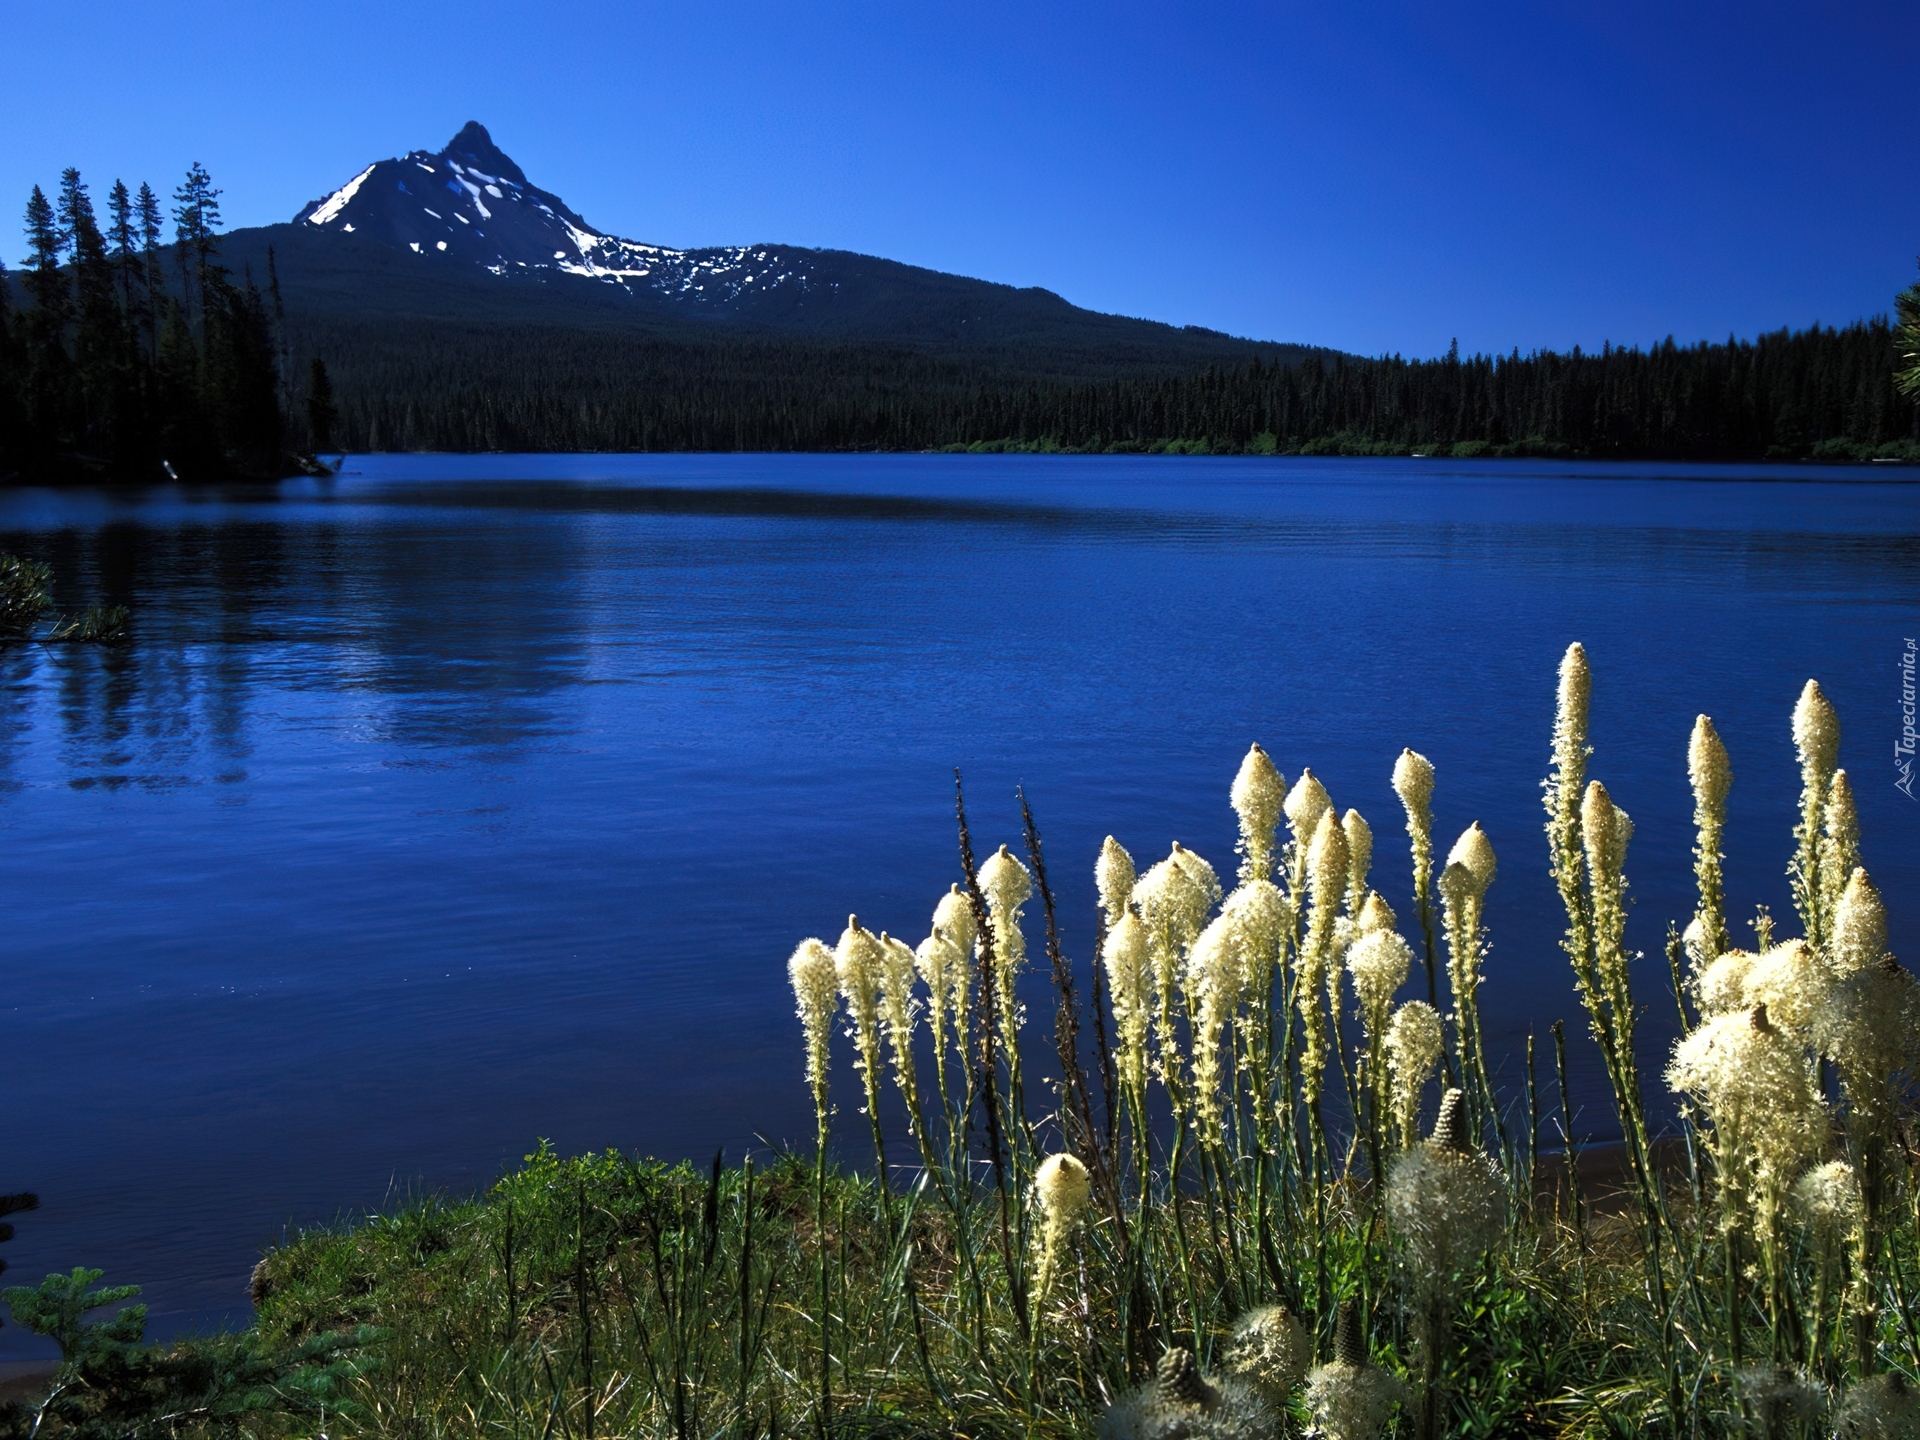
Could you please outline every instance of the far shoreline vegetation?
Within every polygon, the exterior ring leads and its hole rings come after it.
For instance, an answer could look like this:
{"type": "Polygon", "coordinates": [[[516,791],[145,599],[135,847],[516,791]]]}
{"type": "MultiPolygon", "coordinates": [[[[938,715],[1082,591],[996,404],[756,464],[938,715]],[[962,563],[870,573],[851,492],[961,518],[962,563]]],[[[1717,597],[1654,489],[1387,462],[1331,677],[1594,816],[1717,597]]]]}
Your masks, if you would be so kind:
{"type": "Polygon", "coordinates": [[[1013,350],[992,360],[900,345],[794,338],[715,325],[710,338],[531,323],[301,312],[284,304],[272,246],[235,276],[221,260],[219,191],[197,163],[173,196],[171,241],[154,191],[113,183],[103,227],[78,171],[65,171],[54,201],[35,186],[26,211],[29,267],[12,278],[0,267],[0,483],[215,481],[325,472],[320,453],[923,453],[1272,455],[1705,461],[1920,462],[1920,285],[1896,297],[1896,317],[1685,346],[1461,356],[1416,360],[1329,355],[1225,361],[1198,370],[1112,374],[1084,356],[1013,350]]]}

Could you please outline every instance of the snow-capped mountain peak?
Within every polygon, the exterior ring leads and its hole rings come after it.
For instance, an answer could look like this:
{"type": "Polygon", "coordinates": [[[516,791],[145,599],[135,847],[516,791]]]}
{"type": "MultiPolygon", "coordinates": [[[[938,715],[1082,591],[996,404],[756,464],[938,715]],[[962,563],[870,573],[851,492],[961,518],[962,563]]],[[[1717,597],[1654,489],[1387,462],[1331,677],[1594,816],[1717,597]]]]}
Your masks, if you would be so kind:
{"type": "Polygon", "coordinates": [[[406,249],[426,261],[481,266],[495,274],[557,272],[652,291],[705,305],[724,305],[743,296],[790,286],[804,293],[815,282],[814,264],[808,252],[765,246],[682,251],[622,239],[596,230],[557,196],[531,184],[520,167],[495,145],[485,126],[470,120],[440,152],[417,151],[370,165],[337,190],[301,209],[295,223],[406,249]]]}

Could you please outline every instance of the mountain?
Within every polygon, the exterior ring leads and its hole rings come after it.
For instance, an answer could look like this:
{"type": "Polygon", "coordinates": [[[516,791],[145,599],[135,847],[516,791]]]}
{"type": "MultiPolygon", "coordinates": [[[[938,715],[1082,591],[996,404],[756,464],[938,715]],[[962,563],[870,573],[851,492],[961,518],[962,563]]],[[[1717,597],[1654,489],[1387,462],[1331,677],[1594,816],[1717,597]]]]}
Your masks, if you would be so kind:
{"type": "Polygon", "coordinates": [[[617,329],[697,341],[718,327],[744,334],[906,348],[1010,373],[1079,378],[1184,371],[1254,358],[1291,363],[1328,352],[1088,311],[1040,288],[1016,288],[849,253],[770,243],[682,251],[617,237],[593,226],[555,194],[536,186],[478,122],[468,122],[440,152],[416,151],[369,165],[337,189],[303,207],[290,224],[234,232],[228,239],[228,260],[263,272],[270,245],[290,312],[336,321],[389,317],[617,329]]]}

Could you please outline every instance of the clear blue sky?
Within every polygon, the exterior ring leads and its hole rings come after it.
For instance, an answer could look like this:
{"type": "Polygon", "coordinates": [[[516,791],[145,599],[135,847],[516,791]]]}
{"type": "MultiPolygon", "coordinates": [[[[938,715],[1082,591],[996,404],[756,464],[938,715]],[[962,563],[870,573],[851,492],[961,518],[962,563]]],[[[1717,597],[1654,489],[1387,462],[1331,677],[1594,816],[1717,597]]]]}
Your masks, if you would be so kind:
{"type": "Polygon", "coordinates": [[[27,189],[77,164],[100,200],[116,174],[169,192],[191,159],[211,168],[232,225],[282,220],[374,159],[444,143],[467,118],[479,119],[529,174],[604,230],[672,245],[767,241],[846,248],[1020,285],[1041,285],[1097,309],[1372,353],[1552,347],[1710,338],[1881,312],[1912,277],[1920,235],[1914,116],[1920,96],[1920,5],[1897,3],[1674,2],[1138,4],[539,4],[334,0],[265,4],[92,0],[86,5],[13,7],[0,60],[0,202],[14,218],[0,245],[13,262],[27,189]]]}

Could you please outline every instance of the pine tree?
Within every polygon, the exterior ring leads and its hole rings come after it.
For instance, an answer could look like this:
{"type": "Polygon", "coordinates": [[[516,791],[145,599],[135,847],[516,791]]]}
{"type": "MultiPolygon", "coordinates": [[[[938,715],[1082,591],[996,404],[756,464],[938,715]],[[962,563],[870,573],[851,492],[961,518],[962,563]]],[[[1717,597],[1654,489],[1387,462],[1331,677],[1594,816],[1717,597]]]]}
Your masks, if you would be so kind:
{"type": "Polygon", "coordinates": [[[114,454],[123,448],[122,425],[128,389],[121,316],[115,293],[114,269],[87,190],[76,168],[63,171],[58,220],[71,252],[77,321],[74,354],[78,383],[79,423],[78,444],[98,455],[114,454]]]}
{"type": "Polygon", "coordinates": [[[66,334],[72,317],[72,300],[62,268],[64,245],[52,204],[36,184],[29,199],[25,217],[31,263],[25,282],[31,305],[24,330],[26,403],[32,448],[45,452],[56,448],[67,440],[71,366],[66,348],[66,334]]]}
{"type": "Polygon", "coordinates": [[[218,232],[221,222],[218,198],[221,192],[212,185],[209,173],[195,160],[175,196],[175,242],[183,279],[189,289],[189,307],[197,300],[201,311],[200,340],[205,345],[207,325],[220,290],[228,276],[218,262],[218,232]]]}

